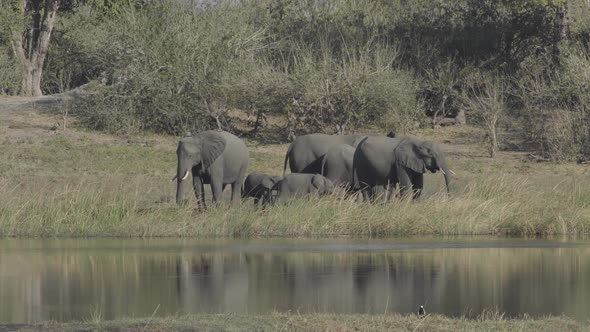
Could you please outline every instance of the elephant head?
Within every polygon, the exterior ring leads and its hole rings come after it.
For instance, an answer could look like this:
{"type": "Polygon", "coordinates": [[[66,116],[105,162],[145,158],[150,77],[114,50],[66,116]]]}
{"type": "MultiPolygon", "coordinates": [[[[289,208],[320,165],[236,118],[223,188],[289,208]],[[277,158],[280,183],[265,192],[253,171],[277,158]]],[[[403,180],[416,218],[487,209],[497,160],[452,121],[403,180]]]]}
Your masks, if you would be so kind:
{"type": "Polygon", "coordinates": [[[335,187],[332,181],[328,179],[321,175],[315,175],[312,179],[312,183],[313,187],[317,190],[320,195],[325,194],[331,193],[334,191],[335,187]]]}
{"type": "Polygon", "coordinates": [[[271,203],[272,201],[272,194],[273,188],[277,188],[276,187],[279,183],[279,182],[283,180],[283,176],[266,176],[261,182],[260,184],[264,190],[264,194],[263,198],[267,203],[271,203]]]}
{"type": "Polygon", "coordinates": [[[414,172],[424,174],[427,170],[433,173],[439,170],[444,174],[447,191],[449,193],[450,176],[451,172],[449,168],[443,153],[437,145],[430,141],[422,141],[412,138],[405,138],[394,150],[395,157],[397,164],[410,169],[414,172]]]}
{"type": "Polygon", "coordinates": [[[210,167],[213,162],[223,153],[226,143],[224,138],[216,132],[212,131],[208,131],[196,135],[182,138],[179,143],[177,149],[177,173],[173,180],[177,179],[177,185],[176,200],[179,205],[182,201],[184,196],[184,185],[189,176],[189,172],[199,172],[192,177],[199,176],[210,167]],[[193,170],[196,166],[197,168],[193,170]]]}

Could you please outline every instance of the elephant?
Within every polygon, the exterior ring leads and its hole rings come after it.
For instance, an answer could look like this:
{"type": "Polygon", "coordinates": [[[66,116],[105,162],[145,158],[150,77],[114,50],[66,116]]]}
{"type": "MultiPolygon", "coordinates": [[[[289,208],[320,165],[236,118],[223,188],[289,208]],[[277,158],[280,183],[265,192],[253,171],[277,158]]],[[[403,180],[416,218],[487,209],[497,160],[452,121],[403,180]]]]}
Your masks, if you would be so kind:
{"type": "Polygon", "coordinates": [[[330,180],[319,174],[299,173],[292,173],[283,177],[283,179],[273,186],[273,187],[269,194],[268,200],[273,202],[277,201],[282,203],[291,198],[308,194],[317,194],[322,195],[332,193],[334,190],[334,184],[330,180]],[[272,192],[277,190],[277,195],[276,199],[272,199],[272,192]]]}
{"type": "Polygon", "coordinates": [[[424,186],[423,174],[428,170],[434,173],[439,170],[444,174],[447,192],[449,192],[450,176],[452,172],[449,168],[444,155],[438,146],[430,141],[423,141],[413,137],[402,137],[398,136],[394,138],[373,136],[364,138],[358,145],[353,156],[353,174],[351,178],[355,185],[362,189],[364,198],[373,198],[372,189],[378,186],[388,186],[391,192],[399,182],[401,195],[411,192],[414,199],[420,196],[424,186]]]}
{"type": "Polygon", "coordinates": [[[254,203],[258,205],[261,201],[262,205],[266,203],[269,196],[269,192],[273,187],[277,183],[282,180],[283,176],[270,176],[266,174],[258,172],[253,172],[246,177],[242,190],[242,198],[246,198],[250,197],[254,198],[254,203]]]}
{"type": "Polygon", "coordinates": [[[320,174],[332,181],[335,186],[342,186],[346,191],[351,192],[355,189],[353,187],[352,174],[353,158],[355,150],[353,146],[345,144],[342,144],[331,147],[322,159],[321,170],[320,174]]]}
{"type": "Polygon", "coordinates": [[[223,190],[227,184],[231,184],[232,192],[231,201],[239,202],[241,195],[242,184],[247,170],[249,155],[248,149],[242,140],[229,132],[212,130],[202,132],[195,135],[182,138],[178,144],[177,151],[177,175],[172,179],[177,181],[176,201],[178,205],[183,201],[185,185],[190,173],[192,173],[193,187],[197,200],[197,206],[205,207],[204,184],[210,184],[214,203],[221,201],[223,190]]]}
{"type": "Polygon", "coordinates": [[[330,148],[337,145],[344,144],[351,146],[367,135],[330,135],[317,133],[297,137],[290,145],[285,156],[283,175],[285,175],[288,162],[292,173],[300,173],[321,174],[321,169],[322,157],[327,153],[330,148]]]}

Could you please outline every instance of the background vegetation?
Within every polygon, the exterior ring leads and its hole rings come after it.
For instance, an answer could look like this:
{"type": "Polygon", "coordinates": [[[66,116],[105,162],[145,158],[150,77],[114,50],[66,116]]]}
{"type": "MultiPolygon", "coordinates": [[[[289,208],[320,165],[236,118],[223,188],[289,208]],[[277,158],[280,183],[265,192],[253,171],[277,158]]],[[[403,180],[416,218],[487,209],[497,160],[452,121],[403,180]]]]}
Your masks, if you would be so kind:
{"type": "MultiPolygon", "coordinates": [[[[466,110],[468,122],[486,127],[491,156],[507,140],[499,131],[519,129],[520,134],[542,157],[557,160],[588,159],[590,152],[590,104],[590,5],[584,0],[477,1],[473,0],[316,1],[274,0],[252,1],[122,1],[114,0],[62,1],[52,37],[41,84],[42,91],[47,94],[65,91],[84,84],[93,94],[72,107],[87,127],[117,133],[148,131],[176,134],[189,130],[218,127],[247,134],[263,133],[268,117],[283,119],[280,140],[313,131],[341,133],[371,126],[407,132],[466,110]],[[238,125],[240,119],[248,119],[248,127],[238,125]]],[[[20,27],[11,7],[4,5],[0,7],[0,74],[0,94],[17,94],[21,92],[21,72],[10,42],[10,32],[20,27]]]]}

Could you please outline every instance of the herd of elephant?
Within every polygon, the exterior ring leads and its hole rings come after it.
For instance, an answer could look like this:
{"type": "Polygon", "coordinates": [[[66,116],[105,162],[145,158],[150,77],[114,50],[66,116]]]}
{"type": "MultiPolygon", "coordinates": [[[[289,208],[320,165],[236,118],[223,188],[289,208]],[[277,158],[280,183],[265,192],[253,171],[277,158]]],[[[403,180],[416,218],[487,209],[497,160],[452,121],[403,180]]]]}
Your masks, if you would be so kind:
{"type": "Polygon", "coordinates": [[[183,202],[187,180],[191,174],[198,207],[205,207],[204,185],[210,183],[213,203],[221,201],[223,189],[229,184],[232,190],[231,200],[236,201],[247,198],[253,198],[257,204],[284,202],[294,197],[309,194],[321,195],[332,193],[336,187],[341,187],[347,192],[361,192],[364,199],[373,201],[380,191],[391,197],[395,196],[398,185],[400,195],[410,194],[415,198],[420,196],[424,186],[423,174],[429,171],[433,173],[439,171],[444,175],[447,191],[453,173],[449,168],[444,155],[438,146],[430,141],[423,141],[413,137],[399,137],[392,132],[386,136],[380,135],[341,135],[311,134],[297,137],[290,145],[285,155],[283,176],[276,176],[255,172],[246,176],[249,158],[248,148],[242,140],[229,132],[221,131],[205,131],[194,135],[189,134],[180,140],[177,149],[177,174],[172,180],[177,182],[176,200],[179,205],[183,202]],[[292,174],[285,175],[288,162],[292,174]]]}

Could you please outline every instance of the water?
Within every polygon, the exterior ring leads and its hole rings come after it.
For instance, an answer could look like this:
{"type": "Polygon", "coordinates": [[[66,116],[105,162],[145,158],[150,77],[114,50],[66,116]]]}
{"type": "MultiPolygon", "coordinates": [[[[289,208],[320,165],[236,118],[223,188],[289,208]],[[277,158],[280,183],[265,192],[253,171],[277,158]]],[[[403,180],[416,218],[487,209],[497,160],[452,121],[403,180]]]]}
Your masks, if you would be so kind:
{"type": "Polygon", "coordinates": [[[372,240],[335,239],[313,240],[225,240],[35,239],[0,239],[0,322],[27,323],[48,320],[62,321],[130,317],[208,312],[265,313],[273,310],[284,311],[354,313],[415,312],[420,304],[425,304],[427,312],[458,316],[474,316],[492,307],[513,316],[525,313],[534,316],[562,313],[580,320],[590,319],[590,240],[575,241],[478,238],[400,238],[372,240]]]}

